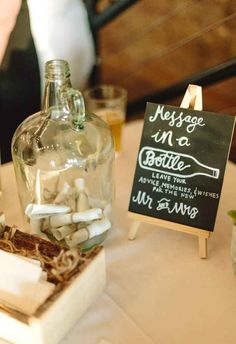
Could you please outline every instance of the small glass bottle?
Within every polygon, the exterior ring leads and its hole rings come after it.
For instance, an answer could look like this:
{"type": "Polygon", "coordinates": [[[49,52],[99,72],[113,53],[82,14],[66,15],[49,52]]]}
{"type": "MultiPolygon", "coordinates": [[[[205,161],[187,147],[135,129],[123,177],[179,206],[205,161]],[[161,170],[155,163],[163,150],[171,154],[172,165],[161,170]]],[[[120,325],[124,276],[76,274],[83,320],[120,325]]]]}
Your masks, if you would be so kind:
{"type": "Polygon", "coordinates": [[[47,61],[45,68],[46,85],[42,111],[28,117],[17,129],[12,140],[12,155],[21,205],[31,232],[57,242],[64,246],[75,247],[79,246],[85,250],[103,242],[111,226],[112,218],[114,146],[111,132],[107,124],[97,116],[85,112],[83,97],[80,92],[75,90],[71,87],[69,66],[67,62],[62,60],[47,61]]]}

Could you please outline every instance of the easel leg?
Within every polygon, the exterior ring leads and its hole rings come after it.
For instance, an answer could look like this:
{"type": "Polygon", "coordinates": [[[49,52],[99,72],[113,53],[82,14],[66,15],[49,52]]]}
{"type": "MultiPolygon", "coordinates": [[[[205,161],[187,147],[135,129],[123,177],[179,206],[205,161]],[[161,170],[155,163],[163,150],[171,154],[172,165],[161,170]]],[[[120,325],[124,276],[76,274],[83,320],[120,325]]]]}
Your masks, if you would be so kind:
{"type": "Polygon", "coordinates": [[[198,238],[199,252],[200,258],[207,258],[207,238],[199,237],[198,238]]]}
{"type": "Polygon", "coordinates": [[[139,221],[134,221],[131,226],[130,230],[129,231],[129,237],[128,235],[129,240],[133,240],[137,237],[136,236],[140,223],[139,221]]]}

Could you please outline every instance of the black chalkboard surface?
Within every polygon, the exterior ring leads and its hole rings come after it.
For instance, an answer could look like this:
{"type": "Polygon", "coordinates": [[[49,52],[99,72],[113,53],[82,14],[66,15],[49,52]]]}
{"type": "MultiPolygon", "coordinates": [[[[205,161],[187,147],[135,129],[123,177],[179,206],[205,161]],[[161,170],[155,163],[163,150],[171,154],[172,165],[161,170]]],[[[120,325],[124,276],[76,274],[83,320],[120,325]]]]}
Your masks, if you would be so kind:
{"type": "Polygon", "coordinates": [[[213,232],[223,182],[224,174],[230,146],[235,120],[234,116],[187,109],[151,103],[147,103],[144,124],[137,161],[129,207],[130,212],[137,213],[213,232]]]}

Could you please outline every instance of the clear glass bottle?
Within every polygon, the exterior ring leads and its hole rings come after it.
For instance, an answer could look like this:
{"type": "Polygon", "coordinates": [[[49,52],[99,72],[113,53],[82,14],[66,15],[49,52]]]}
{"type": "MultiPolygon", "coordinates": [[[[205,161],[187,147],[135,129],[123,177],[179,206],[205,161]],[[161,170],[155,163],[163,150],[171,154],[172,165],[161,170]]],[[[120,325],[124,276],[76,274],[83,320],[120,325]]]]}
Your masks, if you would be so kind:
{"type": "Polygon", "coordinates": [[[114,145],[110,129],[106,123],[95,115],[85,112],[83,97],[80,92],[75,90],[71,87],[69,66],[67,62],[62,60],[47,61],[45,68],[45,76],[46,80],[43,106],[41,112],[29,116],[17,129],[12,140],[12,155],[21,205],[31,232],[58,242],[63,246],[75,247],[79,246],[84,250],[88,249],[95,245],[103,242],[111,226],[112,218],[114,145]]]}

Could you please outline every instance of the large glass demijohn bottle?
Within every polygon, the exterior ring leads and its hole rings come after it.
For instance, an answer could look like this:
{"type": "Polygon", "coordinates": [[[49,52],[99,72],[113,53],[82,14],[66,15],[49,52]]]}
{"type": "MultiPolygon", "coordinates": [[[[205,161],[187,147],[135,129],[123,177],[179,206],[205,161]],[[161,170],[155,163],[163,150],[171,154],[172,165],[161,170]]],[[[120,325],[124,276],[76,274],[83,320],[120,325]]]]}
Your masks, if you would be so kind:
{"type": "Polygon", "coordinates": [[[112,223],[113,178],[114,145],[110,129],[106,123],[98,117],[92,114],[86,113],[83,98],[80,92],[71,88],[69,65],[65,60],[53,60],[47,62],[45,66],[45,93],[42,111],[28,117],[17,129],[12,140],[12,155],[21,205],[29,227],[30,233],[39,235],[68,247],[80,247],[85,250],[103,242],[112,223]]]}

